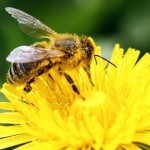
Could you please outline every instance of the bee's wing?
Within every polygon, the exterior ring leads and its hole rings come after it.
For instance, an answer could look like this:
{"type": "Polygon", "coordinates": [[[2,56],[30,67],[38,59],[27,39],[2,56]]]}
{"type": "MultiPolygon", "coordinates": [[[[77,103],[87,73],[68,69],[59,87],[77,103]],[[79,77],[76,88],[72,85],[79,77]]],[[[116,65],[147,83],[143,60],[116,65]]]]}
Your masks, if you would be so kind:
{"type": "Polygon", "coordinates": [[[33,36],[39,38],[51,38],[49,37],[56,35],[54,34],[58,34],[57,33],[47,26],[41,22],[39,20],[24,12],[15,8],[10,7],[6,7],[5,10],[14,17],[18,21],[20,29],[24,32],[30,35],[31,36],[33,36]]]}
{"type": "Polygon", "coordinates": [[[14,63],[25,63],[34,62],[40,60],[44,58],[50,58],[59,57],[63,57],[65,54],[62,52],[57,50],[53,50],[36,47],[26,46],[20,46],[16,48],[9,54],[9,56],[5,59],[9,62],[14,63]]]}

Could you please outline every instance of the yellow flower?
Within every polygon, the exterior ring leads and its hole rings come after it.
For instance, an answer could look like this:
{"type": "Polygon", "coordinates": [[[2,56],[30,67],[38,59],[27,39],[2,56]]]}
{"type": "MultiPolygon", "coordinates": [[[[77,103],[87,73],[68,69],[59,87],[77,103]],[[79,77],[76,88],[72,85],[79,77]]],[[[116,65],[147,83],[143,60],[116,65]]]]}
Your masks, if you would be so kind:
{"type": "MultiPolygon", "coordinates": [[[[92,86],[88,76],[82,67],[81,68],[66,71],[72,77],[82,96],[78,95],[73,91],[71,86],[67,81],[65,77],[57,72],[55,67],[51,68],[48,72],[36,78],[35,82],[31,83],[32,89],[29,93],[24,92],[22,86],[16,86],[5,83],[1,90],[10,102],[0,102],[0,108],[4,110],[4,111],[0,113],[0,149],[1,149],[18,145],[17,150],[21,149],[42,150],[58,150],[62,149],[71,150],[128,150],[150,149],[150,54],[145,54],[138,62],[137,60],[140,52],[133,49],[129,48],[125,54],[118,44],[116,45],[112,55],[111,60],[117,67],[107,63],[101,59],[97,58],[97,65],[93,57],[90,68],[92,81],[95,86],[92,86]]],[[[96,54],[100,53],[100,47],[95,47],[96,54]]]]}

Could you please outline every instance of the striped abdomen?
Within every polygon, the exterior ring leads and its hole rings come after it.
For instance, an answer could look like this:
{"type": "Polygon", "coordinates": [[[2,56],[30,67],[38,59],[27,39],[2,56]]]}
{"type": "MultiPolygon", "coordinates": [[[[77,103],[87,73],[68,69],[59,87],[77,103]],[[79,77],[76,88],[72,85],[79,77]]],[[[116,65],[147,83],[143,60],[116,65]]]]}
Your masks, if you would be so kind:
{"type": "Polygon", "coordinates": [[[12,84],[16,83],[17,84],[22,84],[28,82],[37,76],[41,75],[42,73],[47,71],[48,69],[52,67],[53,64],[52,63],[49,59],[44,59],[46,60],[35,61],[37,62],[25,63],[12,63],[10,69],[8,71],[7,75],[7,79],[8,83],[12,84]]]}

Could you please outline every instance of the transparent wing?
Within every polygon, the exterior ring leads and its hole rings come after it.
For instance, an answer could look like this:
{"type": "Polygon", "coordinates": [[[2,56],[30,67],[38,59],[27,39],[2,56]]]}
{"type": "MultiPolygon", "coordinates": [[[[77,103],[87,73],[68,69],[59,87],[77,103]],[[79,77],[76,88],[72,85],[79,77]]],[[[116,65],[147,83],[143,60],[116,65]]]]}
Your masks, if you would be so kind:
{"type": "Polygon", "coordinates": [[[54,34],[58,34],[57,33],[47,26],[41,22],[39,20],[24,12],[15,8],[10,7],[6,7],[5,10],[14,17],[18,21],[20,29],[24,32],[30,35],[31,36],[39,38],[51,38],[49,37],[56,35],[54,34]]]}
{"type": "Polygon", "coordinates": [[[9,62],[14,63],[25,63],[34,62],[40,60],[44,58],[50,58],[59,57],[63,57],[65,54],[63,52],[56,50],[51,50],[37,47],[25,46],[20,46],[16,48],[9,54],[9,56],[5,59],[9,62]]]}

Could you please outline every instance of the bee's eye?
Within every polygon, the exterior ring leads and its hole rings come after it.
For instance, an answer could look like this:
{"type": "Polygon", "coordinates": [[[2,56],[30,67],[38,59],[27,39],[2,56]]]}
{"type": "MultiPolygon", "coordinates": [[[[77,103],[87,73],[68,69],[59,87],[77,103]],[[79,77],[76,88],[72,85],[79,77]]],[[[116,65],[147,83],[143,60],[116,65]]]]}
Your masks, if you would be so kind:
{"type": "Polygon", "coordinates": [[[87,47],[89,46],[85,47],[85,49],[84,49],[87,56],[89,59],[91,56],[91,52],[92,54],[91,49],[91,47],[87,47]]]}
{"type": "Polygon", "coordinates": [[[93,46],[88,42],[90,41],[84,41],[83,45],[82,43],[82,48],[86,54],[87,56],[87,58],[91,58],[91,57],[93,50],[93,46]]]}

